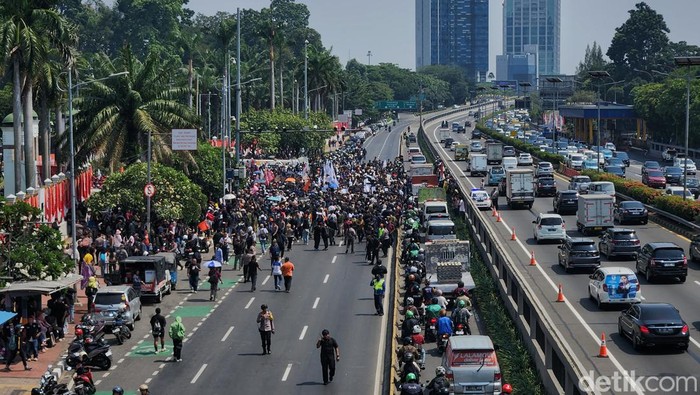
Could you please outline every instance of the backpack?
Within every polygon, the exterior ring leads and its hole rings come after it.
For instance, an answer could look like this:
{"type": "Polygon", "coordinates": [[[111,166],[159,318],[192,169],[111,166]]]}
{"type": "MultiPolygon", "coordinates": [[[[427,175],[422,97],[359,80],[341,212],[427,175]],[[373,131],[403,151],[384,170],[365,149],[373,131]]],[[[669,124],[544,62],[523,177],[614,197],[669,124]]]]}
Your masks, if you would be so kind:
{"type": "Polygon", "coordinates": [[[152,331],[154,335],[159,335],[162,333],[162,329],[161,325],[160,320],[156,319],[152,327],[152,331]]]}
{"type": "Polygon", "coordinates": [[[208,283],[209,282],[210,284],[214,284],[218,283],[218,277],[216,272],[214,272],[209,275],[208,283]]]}
{"type": "Polygon", "coordinates": [[[17,348],[17,340],[16,333],[13,331],[9,337],[8,342],[8,349],[11,351],[15,351],[17,348]]]}

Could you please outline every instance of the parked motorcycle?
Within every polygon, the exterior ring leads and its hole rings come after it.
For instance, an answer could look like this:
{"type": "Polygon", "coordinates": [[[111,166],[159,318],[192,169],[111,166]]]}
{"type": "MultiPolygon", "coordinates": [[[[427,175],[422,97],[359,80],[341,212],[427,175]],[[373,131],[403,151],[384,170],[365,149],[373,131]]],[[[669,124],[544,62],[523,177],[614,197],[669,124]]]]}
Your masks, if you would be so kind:
{"type": "Polygon", "coordinates": [[[66,358],[66,364],[73,369],[79,366],[94,367],[106,371],[111,367],[112,361],[112,352],[110,346],[102,342],[94,342],[91,337],[86,337],[84,341],[75,341],[70,344],[68,350],[68,354],[66,358]]]}
{"type": "Polygon", "coordinates": [[[131,332],[127,326],[124,316],[122,311],[118,311],[113,323],[111,327],[111,332],[116,338],[119,345],[123,344],[125,339],[131,339],[131,332]]]}
{"type": "Polygon", "coordinates": [[[78,395],[92,395],[96,393],[96,388],[93,379],[92,373],[88,367],[79,366],[76,370],[76,372],[73,377],[74,387],[74,392],[78,395]]]}
{"type": "Polygon", "coordinates": [[[40,379],[39,387],[36,387],[31,390],[31,395],[66,395],[70,394],[70,391],[65,384],[59,384],[55,376],[51,372],[52,367],[53,366],[49,365],[47,370],[40,379]]]}

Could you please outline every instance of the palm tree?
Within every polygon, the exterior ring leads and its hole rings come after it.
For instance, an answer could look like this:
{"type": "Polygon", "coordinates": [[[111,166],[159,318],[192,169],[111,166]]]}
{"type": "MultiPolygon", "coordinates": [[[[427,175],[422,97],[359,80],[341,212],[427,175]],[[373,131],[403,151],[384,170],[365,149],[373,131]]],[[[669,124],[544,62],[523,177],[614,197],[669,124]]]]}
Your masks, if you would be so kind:
{"type": "Polygon", "coordinates": [[[308,69],[309,91],[316,89],[314,110],[319,111],[321,108],[322,98],[326,96],[328,92],[336,92],[341,90],[342,70],[338,57],[331,55],[330,51],[323,49],[318,49],[311,47],[309,48],[308,69]]]}
{"type": "MultiPolygon", "coordinates": [[[[15,146],[14,153],[16,158],[21,158],[21,117],[24,117],[24,141],[29,142],[33,140],[32,122],[34,78],[41,68],[40,66],[48,51],[52,47],[64,58],[68,57],[69,49],[74,37],[69,23],[55,10],[56,0],[14,0],[0,2],[0,14],[3,18],[0,22],[0,45],[5,55],[13,74],[13,123],[15,146]]],[[[33,144],[24,144],[26,186],[37,186],[36,176],[33,144]]],[[[21,169],[15,165],[15,191],[21,190],[21,169]]]]}
{"type": "MultiPolygon", "coordinates": [[[[151,51],[143,63],[136,59],[128,44],[120,52],[119,56],[113,61],[104,56],[100,58],[100,67],[107,75],[127,71],[128,75],[88,84],[81,91],[81,97],[75,100],[75,107],[81,111],[75,115],[75,132],[76,160],[80,163],[90,159],[100,160],[106,163],[112,172],[121,163],[132,163],[138,159],[146,160],[147,136],[151,133],[154,161],[167,161],[172,153],[169,136],[172,128],[193,128],[197,121],[195,115],[187,105],[177,101],[185,98],[188,92],[187,88],[168,87],[172,71],[178,69],[174,65],[162,63],[162,57],[157,53],[151,51]]],[[[185,151],[181,151],[188,161],[192,162],[192,156],[185,151]]]]}

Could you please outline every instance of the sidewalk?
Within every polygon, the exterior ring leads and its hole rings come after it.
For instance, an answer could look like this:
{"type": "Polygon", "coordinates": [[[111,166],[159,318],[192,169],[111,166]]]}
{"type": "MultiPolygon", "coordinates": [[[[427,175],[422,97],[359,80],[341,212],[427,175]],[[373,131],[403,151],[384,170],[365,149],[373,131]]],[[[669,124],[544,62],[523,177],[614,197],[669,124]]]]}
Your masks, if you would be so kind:
{"type": "MultiPolygon", "coordinates": [[[[64,339],[51,348],[47,348],[45,352],[39,354],[38,361],[28,361],[28,366],[32,369],[29,371],[24,370],[21,360],[18,356],[11,368],[11,372],[0,371],[0,395],[17,395],[30,394],[32,388],[38,387],[41,377],[47,370],[50,365],[52,373],[60,380],[65,370],[63,362],[67,348],[74,338],[74,330],[75,324],[68,324],[69,330],[64,339]]],[[[87,312],[87,299],[83,290],[78,289],[75,310],[75,322],[80,322],[80,318],[87,312]]],[[[46,296],[42,298],[42,305],[45,306],[49,298],[46,296]]],[[[101,287],[106,285],[101,277],[97,277],[101,287]]],[[[3,359],[3,367],[5,363],[3,359]]]]}

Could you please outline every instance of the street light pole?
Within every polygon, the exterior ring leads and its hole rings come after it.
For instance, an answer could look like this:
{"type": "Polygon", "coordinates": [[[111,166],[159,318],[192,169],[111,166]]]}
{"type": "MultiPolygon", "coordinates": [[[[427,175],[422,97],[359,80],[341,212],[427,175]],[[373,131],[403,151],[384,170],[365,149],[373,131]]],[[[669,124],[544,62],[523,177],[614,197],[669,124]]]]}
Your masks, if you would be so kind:
{"type": "MultiPolygon", "coordinates": [[[[241,142],[240,135],[240,120],[242,107],[241,106],[241,63],[240,59],[241,55],[240,52],[241,32],[240,28],[241,24],[241,12],[239,8],[237,8],[237,45],[236,52],[237,66],[236,85],[235,89],[236,99],[236,112],[235,116],[236,140],[235,152],[236,162],[235,166],[238,168],[240,163],[240,146],[241,142]]],[[[239,185],[239,179],[236,179],[235,190],[238,191],[239,185]]]]}
{"type": "Polygon", "coordinates": [[[370,49],[367,54],[368,60],[368,66],[371,66],[371,62],[372,52],[370,49]]]}
{"type": "Polygon", "coordinates": [[[69,65],[68,75],[69,123],[69,128],[70,176],[69,180],[70,194],[71,228],[72,245],[71,248],[72,257],[77,268],[80,259],[77,248],[76,223],[76,203],[75,168],[75,152],[74,137],[73,114],[73,96],[72,91],[84,85],[109,79],[115,77],[128,74],[126,71],[112,74],[103,78],[81,82],[74,86],[72,83],[72,65],[69,65]]]}
{"type": "MultiPolygon", "coordinates": [[[[600,171],[600,162],[601,140],[601,124],[600,101],[600,83],[598,88],[597,109],[597,153],[598,171],[600,171]]],[[[610,77],[609,73],[606,71],[589,71],[588,73],[592,78],[599,79],[601,78],[610,77]]]]}
{"type": "Polygon", "coordinates": [[[683,198],[686,199],[687,189],[687,164],[689,152],[689,127],[690,119],[689,115],[690,109],[690,85],[691,79],[690,70],[691,66],[695,66],[700,65],[700,56],[685,56],[683,57],[675,57],[674,60],[675,64],[679,66],[687,66],[686,83],[686,107],[684,148],[685,154],[683,170],[684,174],[683,187],[683,198]]]}
{"type": "Polygon", "coordinates": [[[309,42],[307,38],[304,43],[305,56],[304,67],[304,118],[308,120],[308,112],[309,114],[308,108],[309,104],[308,91],[308,47],[309,42]]]}

